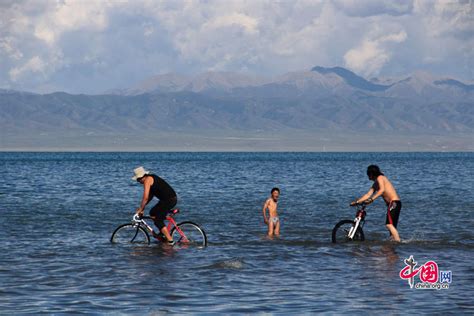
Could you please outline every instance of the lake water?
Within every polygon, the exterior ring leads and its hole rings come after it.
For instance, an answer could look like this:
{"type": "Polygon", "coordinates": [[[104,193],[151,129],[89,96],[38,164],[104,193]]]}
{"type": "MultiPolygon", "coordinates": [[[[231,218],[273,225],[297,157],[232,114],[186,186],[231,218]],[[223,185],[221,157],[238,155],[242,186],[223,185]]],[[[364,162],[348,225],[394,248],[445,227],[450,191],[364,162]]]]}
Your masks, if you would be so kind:
{"type": "Polygon", "coordinates": [[[391,315],[407,312],[473,314],[474,274],[473,256],[474,244],[474,153],[0,153],[0,212],[0,314],[39,313],[124,313],[128,314],[193,313],[258,313],[295,314],[319,312],[334,313],[371,313],[382,309],[391,315]],[[125,247],[110,244],[109,239],[115,227],[129,221],[140,200],[142,188],[131,180],[132,170],[141,164],[166,179],[178,191],[180,213],[177,220],[192,220],[200,223],[207,233],[210,245],[205,249],[174,249],[154,243],[148,246],[125,247]],[[365,176],[366,166],[376,163],[395,185],[403,203],[398,228],[403,241],[400,245],[389,242],[385,226],[385,205],[379,200],[369,206],[365,231],[367,241],[362,243],[335,245],[330,242],[331,229],[341,219],[354,217],[354,209],[347,207],[350,201],[366,192],[372,183],[365,176]],[[410,254],[421,265],[433,259],[441,269],[452,271],[452,279],[447,290],[410,289],[407,281],[400,279],[399,273],[410,254]],[[282,189],[279,205],[282,227],[281,238],[272,240],[266,238],[261,212],[262,205],[274,185],[282,189]]]}

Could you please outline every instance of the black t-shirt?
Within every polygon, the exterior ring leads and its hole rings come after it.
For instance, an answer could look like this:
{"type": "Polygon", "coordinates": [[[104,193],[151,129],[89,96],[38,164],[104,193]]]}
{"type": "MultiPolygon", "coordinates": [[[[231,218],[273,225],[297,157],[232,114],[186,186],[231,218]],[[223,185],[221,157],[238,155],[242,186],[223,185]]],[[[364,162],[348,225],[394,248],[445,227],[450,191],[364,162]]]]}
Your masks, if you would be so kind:
{"type": "Polygon", "coordinates": [[[154,196],[158,198],[160,200],[167,200],[176,197],[176,193],[172,187],[164,180],[158,176],[153,174],[148,175],[154,178],[154,182],[150,189],[150,193],[154,196]]]}

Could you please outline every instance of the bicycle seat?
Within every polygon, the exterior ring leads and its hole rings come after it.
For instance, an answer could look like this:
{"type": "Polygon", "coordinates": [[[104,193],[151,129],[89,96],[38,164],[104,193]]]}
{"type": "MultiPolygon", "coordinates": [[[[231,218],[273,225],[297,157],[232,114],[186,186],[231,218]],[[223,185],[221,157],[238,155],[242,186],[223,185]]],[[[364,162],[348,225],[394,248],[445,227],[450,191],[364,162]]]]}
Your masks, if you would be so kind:
{"type": "Polygon", "coordinates": [[[175,215],[179,213],[181,211],[178,209],[174,209],[169,211],[168,211],[167,215],[175,215]]]}

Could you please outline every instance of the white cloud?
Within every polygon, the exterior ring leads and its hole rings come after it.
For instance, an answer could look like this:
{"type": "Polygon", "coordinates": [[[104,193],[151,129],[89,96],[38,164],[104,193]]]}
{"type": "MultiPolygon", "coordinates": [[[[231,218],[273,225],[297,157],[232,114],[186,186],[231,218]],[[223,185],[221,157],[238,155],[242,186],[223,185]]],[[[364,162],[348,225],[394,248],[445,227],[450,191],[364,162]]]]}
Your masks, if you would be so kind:
{"type": "Polygon", "coordinates": [[[39,57],[38,56],[34,56],[23,65],[19,67],[16,67],[10,70],[9,74],[12,81],[17,81],[20,77],[26,73],[30,72],[33,73],[44,72],[46,65],[44,61],[39,57]]]}
{"type": "Polygon", "coordinates": [[[102,31],[107,25],[107,9],[112,6],[115,2],[103,1],[65,1],[58,2],[47,11],[39,20],[34,32],[35,36],[49,44],[53,44],[64,32],[82,29],[93,31],[102,31]]]}
{"type": "Polygon", "coordinates": [[[325,58],[324,42],[330,40],[330,32],[326,29],[338,24],[333,13],[323,17],[320,13],[325,10],[332,13],[331,4],[326,1],[301,1],[277,3],[270,1],[217,1],[206,4],[195,2],[187,2],[182,9],[158,7],[150,8],[149,11],[154,13],[157,20],[169,33],[173,34],[172,41],[182,60],[191,63],[200,63],[202,70],[241,70],[252,69],[260,71],[275,73],[282,72],[282,68],[291,69],[308,69],[321,58],[325,58]]]}
{"type": "Polygon", "coordinates": [[[422,0],[415,0],[415,12],[422,21],[428,34],[435,37],[451,36],[455,36],[463,38],[474,38],[474,6],[472,1],[422,0]]]}
{"type": "Polygon", "coordinates": [[[225,16],[219,16],[203,24],[202,29],[207,30],[211,29],[214,30],[226,27],[232,26],[236,26],[241,27],[248,33],[253,34],[258,32],[258,23],[256,19],[244,14],[237,13],[233,13],[225,16]]]}
{"type": "Polygon", "coordinates": [[[337,7],[349,16],[356,17],[365,17],[379,15],[387,15],[398,16],[402,15],[409,14],[413,11],[414,5],[414,0],[371,0],[333,0],[336,7],[337,7]]]}
{"type": "Polygon", "coordinates": [[[65,63],[61,52],[55,51],[57,52],[51,52],[51,56],[48,56],[48,60],[36,55],[27,60],[26,62],[16,67],[11,68],[8,74],[12,82],[16,82],[26,78],[33,77],[39,75],[43,78],[46,79],[49,75],[53,73],[65,63]]]}
{"type": "Polygon", "coordinates": [[[14,38],[10,36],[8,36],[4,38],[0,38],[0,52],[8,56],[6,57],[13,59],[13,60],[17,60],[22,59],[23,55],[21,51],[15,47],[14,38]]]}
{"type": "Polygon", "coordinates": [[[56,39],[56,33],[54,30],[54,28],[46,26],[45,23],[37,26],[35,29],[34,35],[38,38],[50,44],[54,43],[56,39]]]}
{"type": "Polygon", "coordinates": [[[389,54],[379,47],[376,42],[365,40],[361,45],[354,49],[349,50],[344,56],[346,66],[355,71],[359,73],[362,73],[367,76],[378,72],[381,68],[390,58],[389,54]]]}
{"type": "Polygon", "coordinates": [[[377,38],[377,42],[383,43],[384,42],[391,42],[400,43],[405,41],[407,37],[407,35],[405,31],[400,31],[400,32],[383,36],[378,39],[377,38]]]}
{"type": "Polygon", "coordinates": [[[418,37],[419,44],[418,53],[423,56],[420,59],[420,63],[426,66],[426,70],[435,69],[445,69],[444,75],[450,75],[470,81],[474,79],[473,63],[474,57],[474,6],[472,1],[415,0],[415,17],[419,22],[418,29],[420,33],[418,37]]]}
{"type": "Polygon", "coordinates": [[[143,33],[145,37],[149,37],[150,36],[155,32],[155,30],[151,25],[150,27],[149,25],[144,27],[144,33],[143,33]]]}
{"type": "Polygon", "coordinates": [[[364,75],[384,74],[426,65],[425,70],[449,71],[472,80],[472,71],[466,70],[463,61],[473,59],[472,6],[469,1],[417,0],[396,1],[382,0],[306,0],[284,1],[262,0],[157,1],[151,0],[117,1],[113,0],[49,1],[24,0],[17,2],[0,2],[0,68],[6,70],[0,74],[1,87],[31,90],[49,86],[75,92],[99,92],[119,86],[126,87],[149,76],[167,72],[194,73],[212,70],[235,71],[249,71],[261,75],[275,75],[290,71],[309,69],[316,65],[329,66],[344,65],[364,75]]]}
{"type": "Polygon", "coordinates": [[[349,50],[344,56],[346,66],[353,70],[366,76],[377,75],[381,69],[391,58],[391,54],[386,44],[391,43],[400,43],[405,41],[407,37],[406,31],[399,31],[401,32],[384,35],[374,39],[364,39],[361,44],[354,48],[349,50]]]}

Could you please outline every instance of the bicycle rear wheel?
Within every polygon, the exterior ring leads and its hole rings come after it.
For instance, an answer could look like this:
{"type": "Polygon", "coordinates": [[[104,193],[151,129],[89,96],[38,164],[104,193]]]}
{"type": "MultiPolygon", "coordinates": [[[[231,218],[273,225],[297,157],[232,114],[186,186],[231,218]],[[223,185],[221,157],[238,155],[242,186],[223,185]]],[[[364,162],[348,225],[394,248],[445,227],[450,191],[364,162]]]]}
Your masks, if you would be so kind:
{"type": "Polygon", "coordinates": [[[173,239],[176,243],[176,245],[187,247],[189,246],[194,247],[202,248],[207,246],[207,237],[204,231],[198,224],[188,221],[180,223],[175,227],[173,227],[170,233],[173,239]]]}
{"type": "Polygon", "coordinates": [[[342,243],[354,241],[364,241],[365,237],[362,229],[359,225],[353,239],[350,239],[348,236],[350,230],[354,225],[354,221],[352,220],[341,220],[340,222],[336,224],[332,231],[332,242],[335,243],[342,243]]]}
{"type": "Polygon", "coordinates": [[[138,225],[129,223],[128,224],[124,224],[118,227],[113,233],[110,240],[112,243],[125,244],[150,244],[150,238],[148,234],[145,229],[138,225]]]}

